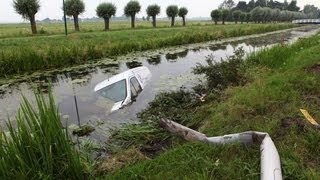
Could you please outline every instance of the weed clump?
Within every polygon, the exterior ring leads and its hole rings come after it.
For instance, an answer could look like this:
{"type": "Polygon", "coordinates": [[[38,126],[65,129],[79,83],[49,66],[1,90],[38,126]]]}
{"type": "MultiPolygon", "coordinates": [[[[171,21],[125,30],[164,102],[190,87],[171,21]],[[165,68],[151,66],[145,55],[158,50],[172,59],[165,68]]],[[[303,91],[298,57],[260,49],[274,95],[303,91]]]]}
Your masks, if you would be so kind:
{"type": "Polygon", "coordinates": [[[199,64],[193,69],[193,73],[198,74],[205,74],[205,75],[207,79],[207,85],[209,90],[222,90],[229,86],[236,86],[242,84],[244,81],[243,69],[242,68],[244,60],[244,51],[241,47],[239,49],[235,51],[234,55],[233,55],[224,60],[222,58],[220,62],[215,61],[213,56],[209,56],[206,61],[208,65],[205,65],[199,64]]]}
{"type": "Polygon", "coordinates": [[[170,134],[166,131],[161,128],[159,124],[160,118],[166,117],[174,120],[179,123],[186,124],[191,127],[199,127],[201,122],[194,119],[190,116],[190,112],[192,108],[196,106],[199,102],[193,93],[182,90],[176,92],[168,92],[162,93],[156,96],[155,100],[150,103],[147,109],[138,114],[138,116],[141,120],[141,124],[128,125],[121,128],[115,131],[112,136],[109,142],[109,149],[112,154],[119,151],[122,149],[127,149],[131,147],[138,147],[140,151],[147,155],[149,157],[153,157],[164,151],[167,147],[171,146],[174,136],[170,134]]]}

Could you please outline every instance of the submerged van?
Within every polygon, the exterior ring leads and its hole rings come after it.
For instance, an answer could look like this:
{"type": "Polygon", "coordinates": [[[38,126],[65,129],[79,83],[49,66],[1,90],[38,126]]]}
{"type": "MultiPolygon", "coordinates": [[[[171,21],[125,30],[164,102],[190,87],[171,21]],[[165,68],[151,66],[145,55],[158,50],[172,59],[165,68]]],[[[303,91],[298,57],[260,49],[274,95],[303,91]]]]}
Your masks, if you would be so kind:
{"type": "Polygon", "coordinates": [[[114,102],[111,112],[118,110],[129,104],[134,101],[135,101],[138,96],[143,90],[148,82],[151,78],[151,73],[148,68],[143,66],[144,67],[139,67],[132,69],[126,71],[109,78],[95,86],[94,91],[100,95],[114,102]]]}

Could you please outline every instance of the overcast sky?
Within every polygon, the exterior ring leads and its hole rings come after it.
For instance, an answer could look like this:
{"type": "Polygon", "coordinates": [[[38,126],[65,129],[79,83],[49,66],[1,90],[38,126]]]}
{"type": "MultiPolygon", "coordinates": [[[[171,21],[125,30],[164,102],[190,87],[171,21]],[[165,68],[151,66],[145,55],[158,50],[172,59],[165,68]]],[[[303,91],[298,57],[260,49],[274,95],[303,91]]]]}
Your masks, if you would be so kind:
{"type": "MultiPolygon", "coordinates": [[[[145,10],[148,5],[155,3],[161,5],[161,12],[160,16],[165,16],[165,8],[169,5],[174,4],[187,7],[189,11],[188,17],[209,17],[211,10],[216,9],[223,0],[139,0],[142,7],[141,11],[138,15],[138,17],[146,16],[145,10]]],[[[40,11],[36,15],[36,19],[41,20],[48,17],[51,19],[61,19],[62,15],[62,9],[61,11],[62,4],[62,0],[40,0],[41,6],[40,11]]],[[[117,16],[123,15],[123,9],[125,5],[129,0],[84,0],[86,11],[80,17],[91,17],[96,16],[95,10],[98,4],[102,2],[110,2],[114,3],[117,7],[117,16]]],[[[1,0],[2,2],[0,8],[0,23],[13,22],[27,22],[24,20],[17,14],[15,12],[12,6],[12,0],[1,0]]],[[[298,0],[298,6],[302,7],[306,4],[312,4],[320,8],[320,0],[298,0]]],[[[239,1],[235,0],[236,4],[239,1]]],[[[283,2],[283,0],[278,1],[283,2]]],[[[290,0],[287,1],[290,2],[290,0]]]]}

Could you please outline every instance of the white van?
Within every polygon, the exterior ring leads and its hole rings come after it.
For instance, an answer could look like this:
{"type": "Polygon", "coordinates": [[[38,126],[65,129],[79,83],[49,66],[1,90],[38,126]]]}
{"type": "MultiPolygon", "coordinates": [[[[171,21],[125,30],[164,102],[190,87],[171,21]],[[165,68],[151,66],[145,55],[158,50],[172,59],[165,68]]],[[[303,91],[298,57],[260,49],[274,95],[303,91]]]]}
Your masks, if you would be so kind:
{"type": "Polygon", "coordinates": [[[137,97],[142,91],[145,87],[147,83],[151,78],[151,73],[148,68],[143,66],[128,70],[124,72],[107,79],[104,81],[96,85],[94,89],[95,92],[104,97],[109,99],[115,103],[110,111],[112,112],[120,109],[132,102],[136,100],[137,97]]]}

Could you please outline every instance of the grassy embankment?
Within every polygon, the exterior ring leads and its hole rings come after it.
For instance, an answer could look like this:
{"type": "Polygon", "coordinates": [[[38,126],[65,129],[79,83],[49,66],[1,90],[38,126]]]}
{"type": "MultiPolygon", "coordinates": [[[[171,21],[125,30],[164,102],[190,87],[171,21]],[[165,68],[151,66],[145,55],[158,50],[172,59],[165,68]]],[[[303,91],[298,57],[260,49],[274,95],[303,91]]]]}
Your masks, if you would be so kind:
{"type": "Polygon", "coordinates": [[[143,121],[141,125],[132,125],[122,129],[114,135],[114,141],[115,147],[129,149],[131,155],[124,158],[126,151],[113,156],[112,161],[107,161],[101,166],[103,170],[109,171],[107,179],[122,179],[151,178],[160,179],[164,177],[171,179],[183,178],[190,179],[258,179],[260,175],[260,157],[259,146],[246,146],[238,144],[219,146],[186,142],[162,130],[158,125],[159,117],[166,117],[205,133],[209,136],[215,136],[252,130],[268,132],[272,138],[279,152],[281,158],[283,177],[291,179],[319,179],[320,131],[311,126],[300,113],[299,108],[306,108],[316,119],[320,120],[320,62],[319,58],[320,44],[320,34],[310,38],[300,40],[293,45],[279,45],[267,50],[252,55],[244,61],[240,58],[242,52],[238,50],[239,56],[230,57],[229,62],[224,62],[217,65],[213,64],[207,67],[198,66],[194,72],[205,73],[209,81],[206,89],[201,88],[208,93],[205,103],[198,102],[193,94],[180,92],[159,95],[146,111],[141,114],[143,121]],[[141,153],[148,158],[144,158],[139,155],[134,156],[131,152],[141,153]],[[162,148],[167,149],[163,154],[153,150],[158,150],[164,152],[162,148]],[[116,160],[121,160],[121,164],[116,160]]]}
{"type": "Polygon", "coordinates": [[[17,74],[30,73],[39,70],[44,70],[70,66],[87,62],[96,59],[121,55],[136,51],[140,51],[184,44],[201,42],[229,37],[241,36],[245,35],[262,33],[295,27],[291,24],[240,24],[234,25],[216,26],[212,25],[194,26],[171,28],[128,30],[105,32],[74,33],[66,37],[62,35],[48,36],[25,37],[19,38],[6,38],[0,39],[0,77],[6,77],[13,74],[17,74]]]}

